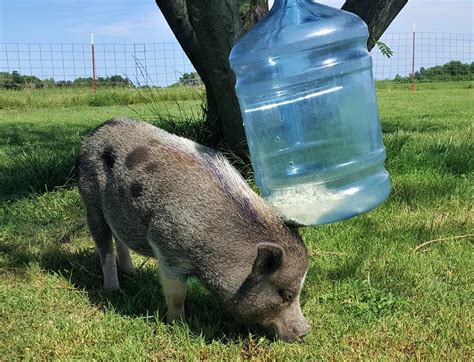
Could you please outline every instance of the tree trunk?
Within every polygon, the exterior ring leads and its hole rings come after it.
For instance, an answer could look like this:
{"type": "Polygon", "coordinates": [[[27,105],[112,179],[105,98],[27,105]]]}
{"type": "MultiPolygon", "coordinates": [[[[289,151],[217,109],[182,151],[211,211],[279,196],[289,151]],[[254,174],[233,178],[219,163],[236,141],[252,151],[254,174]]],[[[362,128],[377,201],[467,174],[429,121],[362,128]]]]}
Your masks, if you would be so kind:
{"type": "Polygon", "coordinates": [[[234,88],[235,82],[235,76],[230,68],[228,57],[233,44],[241,36],[243,31],[237,4],[237,0],[186,0],[190,23],[194,30],[201,48],[206,54],[204,61],[208,74],[209,82],[215,96],[215,106],[220,117],[220,130],[227,147],[239,154],[246,150],[245,137],[239,107],[234,88]]]}
{"type": "Polygon", "coordinates": [[[238,101],[235,94],[235,77],[229,66],[228,57],[233,44],[245,31],[252,26],[265,15],[268,9],[266,0],[211,0],[206,2],[198,0],[156,0],[157,4],[185,52],[201,78],[206,88],[207,104],[206,127],[210,136],[210,143],[215,146],[222,146],[231,150],[241,157],[247,152],[247,148],[238,101]]]}
{"type": "Polygon", "coordinates": [[[221,122],[219,113],[216,104],[216,98],[207,72],[208,67],[204,60],[206,56],[199,43],[194,30],[189,20],[187,6],[185,0],[155,0],[157,4],[176,37],[181,46],[193,65],[205,85],[207,102],[206,127],[209,134],[209,144],[216,146],[222,139],[221,122]]]}
{"type": "MultiPolygon", "coordinates": [[[[247,149],[240,111],[235,92],[235,77],[229,66],[228,57],[231,49],[236,40],[264,16],[268,10],[267,0],[155,0],[182,47],[200,76],[206,88],[208,107],[206,123],[209,134],[214,136],[210,141],[216,146],[223,146],[231,150],[241,157],[247,153],[247,149]]],[[[369,51],[406,3],[408,0],[347,0],[342,9],[358,14],[368,25],[370,34],[368,42],[369,51]]]]}

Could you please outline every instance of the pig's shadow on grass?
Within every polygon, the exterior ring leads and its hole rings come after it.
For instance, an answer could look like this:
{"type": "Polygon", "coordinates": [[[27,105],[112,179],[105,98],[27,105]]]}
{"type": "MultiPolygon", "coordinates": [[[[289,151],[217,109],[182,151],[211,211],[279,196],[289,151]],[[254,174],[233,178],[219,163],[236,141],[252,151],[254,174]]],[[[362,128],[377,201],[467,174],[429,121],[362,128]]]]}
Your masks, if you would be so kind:
{"type": "MultiPolygon", "coordinates": [[[[10,267],[19,268],[31,262],[38,262],[42,269],[49,273],[58,274],[70,281],[79,290],[84,290],[87,294],[91,304],[102,310],[111,310],[122,315],[138,318],[147,318],[158,323],[164,323],[166,311],[166,306],[159,282],[158,267],[149,262],[142,267],[137,266],[136,275],[127,276],[119,272],[121,291],[108,292],[103,290],[102,286],[103,278],[99,258],[94,249],[75,251],[67,250],[59,244],[55,247],[46,250],[36,258],[19,248],[9,247],[2,247],[3,251],[8,257],[10,267]]],[[[208,344],[215,340],[228,341],[234,341],[247,338],[249,332],[261,334],[263,331],[251,330],[235,321],[232,316],[225,312],[219,302],[203,288],[197,280],[189,280],[186,302],[186,322],[191,332],[197,336],[203,336],[208,344]]]]}

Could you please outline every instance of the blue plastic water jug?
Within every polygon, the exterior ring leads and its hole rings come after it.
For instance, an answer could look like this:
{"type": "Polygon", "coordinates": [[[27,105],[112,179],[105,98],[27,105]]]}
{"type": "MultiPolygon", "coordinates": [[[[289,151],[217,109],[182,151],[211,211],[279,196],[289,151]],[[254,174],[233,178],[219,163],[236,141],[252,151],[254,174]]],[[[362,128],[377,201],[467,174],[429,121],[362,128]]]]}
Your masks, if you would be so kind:
{"type": "Polygon", "coordinates": [[[230,54],[230,64],[237,77],[236,87],[256,181],[262,194],[287,221],[302,225],[312,225],[328,223],[351,217],[376,207],[388,197],[390,190],[389,176],[383,165],[386,155],[382,141],[372,69],[372,61],[367,49],[368,30],[366,24],[354,14],[319,4],[311,0],[276,0],[270,12],[236,43],[230,54]]]}

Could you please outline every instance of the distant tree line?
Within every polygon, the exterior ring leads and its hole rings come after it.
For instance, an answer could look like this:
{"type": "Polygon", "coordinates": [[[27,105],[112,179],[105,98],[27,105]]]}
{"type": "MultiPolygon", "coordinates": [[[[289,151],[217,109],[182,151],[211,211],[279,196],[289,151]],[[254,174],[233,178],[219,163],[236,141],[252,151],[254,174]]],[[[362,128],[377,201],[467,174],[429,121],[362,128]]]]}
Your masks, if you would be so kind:
{"type": "MultiPolygon", "coordinates": [[[[420,82],[449,81],[459,81],[474,80],[474,61],[470,64],[465,64],[459,61],[451,61],[443,65],[427,68],[421,67],[420,70],[415,72],[415,81],[420,82]]],[[[410,75],[403,77],[397,74],[393,80],[401,83],[410,82],[412,76],[410,75]]]]}
{"type": "MultiPolygon", "coordinates": [[[[17,71],[10,72],[0,72],[0,89],[19,89],[57,87],[92,86],[92,77],[80,77],[73,80],[67,80],[41,79],[35,76],[27,75],[22,75],[17,71]]],[[[470,64],[465,64],[459,61],[451,61],[443,65],[427,68],[421,67],[420,70],[415,72],[415,81],[420,82],[447,81],[457,81],[474,80],[474,61],[470,64]]],[[[98,87],[123,87],[132,86],[130,80],[119,75],[104,77],[97,77],[96,82],[98,87]]],[[[169,87],[184,86],[197,86],[203,84],[201,79],[196,72],[192,72],[182,74],[178,81],[169,87]]],[[[394,81],[402,83],[408,83],[411,79],[411,75],[403,77],[398,74],[394,77],[394,81]]]]}
{"type": "MultiPolygon", "coordinates": [[[[55,80],[52,78],[43,80],[35,76],[26,75],[22,75],[17,71],[12,71],[11,73],[7,72],[0,72],[0,88],[5,89],[19,89],[57,87],[92,86],[92,77],[80,77],[73,80],[55,80]]],[[[115,75],[107,77],[99,77],[95,80],[98,87],[122,87],[131,86],[132,84],[128,79],[118,75],[115,75]]]]}
{"type": "Polygon", "coordinates": [[[170,87],[183,86],[196,86],[203,85],[202,81],[197,72],[189,72],[191,73],[186,73],[182,74],[178,80],[178,82],[171,85],[170,86],[170,87]]]}

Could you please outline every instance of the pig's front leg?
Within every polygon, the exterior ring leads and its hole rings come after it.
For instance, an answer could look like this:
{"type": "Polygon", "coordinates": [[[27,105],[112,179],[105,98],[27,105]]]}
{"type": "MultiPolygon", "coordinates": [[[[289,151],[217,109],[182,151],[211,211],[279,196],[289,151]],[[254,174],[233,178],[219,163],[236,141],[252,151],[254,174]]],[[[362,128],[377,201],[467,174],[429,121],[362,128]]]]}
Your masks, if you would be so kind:
{"type": "Polygon", "coordinates": [[[165,298],[167,306],[167,323],[171,323],[175,320],[184,320],[185,316],[184,305],[186,294],[186,280],[179,279],[170,277],[166,272],[164,267],[160,265],[160,280],[162,288],[165,298]]]}

